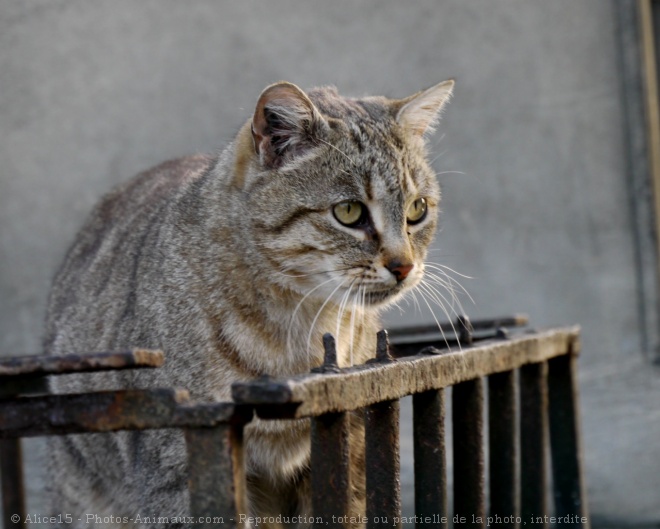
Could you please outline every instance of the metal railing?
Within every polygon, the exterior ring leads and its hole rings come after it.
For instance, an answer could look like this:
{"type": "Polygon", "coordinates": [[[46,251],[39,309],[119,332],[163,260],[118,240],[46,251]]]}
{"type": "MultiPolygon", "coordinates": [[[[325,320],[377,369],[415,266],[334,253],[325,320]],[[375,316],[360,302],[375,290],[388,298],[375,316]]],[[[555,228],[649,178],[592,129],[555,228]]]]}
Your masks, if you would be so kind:
{"type": "Polygon", "coordinates": [[[188,455],[188,480],[191,512],[196,519],[194,527],[218,527],[214,520],[235,518],[235,512],[244,512],[244,476],[242,458],[242,428],[252,418],[252,410],[232,403],[192,403],[186,390],[168,388],[138,389],[77,394],[48,395],[45,376],[120,369],[156,368],[162,365],[164,357],[160,351],[136,350],[127,352],[83,355],[17,357],[0,360],[0,473],[4,529],[27,528],[20,438],[25,437],[171,428],[183,429],[188,455]]]}
{"type": "Polygon", "coordinates": [[[156,428],[183,428],[188,449],[190,505],[195,527],[218,527],[214,519],[236,527],[245,508],[245,477],[242,456],[242,430],[254,413],[264,420],[309,418],[312,423],[311,482],[313,515],[326,528],[344,527],[349,508],[349,470],[348,413],[364,409],[366,477],[366,527],[401,527],[399,443],[399,399],[412,394],[413,418],[416,526],[443,529],[449,526],[517,528],[523,525],[588,527],[577,408],[576,360],[579,349],[579,328],[573,327],[509,335],[502,327],[523,324],[522,317],[469,323],[465,317],[452,326],[461,330],[453,336],[451,324],[443,324],[441,331],[452,339],[438,337],[438,328],[416,328],[392,333],[392,347],[384,330],[378,333],[375,358],[366,364],[339,370],[333,336],[324,336],[325,362],[311,373],[284,379],[263,378],[233,385],[233,403],[197,404],[188,401],[185,391],[169,389],[130,390],[76,395],[15,396],[35,390],[35,382],[48,375],[103,369],[156,367],[162,363],[162,353],[144,351],[75,357],[16,359],[0,361],[0,386],[6,397],[0,401],[0,457],[5,528],[24,527],[11,521],[10,514],[24,514],[19,437],[156,428]],[[445,443],[445,388],[452,386],[453,512],[448,509],[445,443]],[[552,483],[554,502],[549,501],[548,482],[552,483]],[[487,512],[486,477],[491,487],[487,512]],[[490,455],[488,472],[485,465],[487,449],[490,455]],[[446,348],[457,343],[454,352],[446,348]],[[488,420],[488,441],[484,430],[488,420]]]}

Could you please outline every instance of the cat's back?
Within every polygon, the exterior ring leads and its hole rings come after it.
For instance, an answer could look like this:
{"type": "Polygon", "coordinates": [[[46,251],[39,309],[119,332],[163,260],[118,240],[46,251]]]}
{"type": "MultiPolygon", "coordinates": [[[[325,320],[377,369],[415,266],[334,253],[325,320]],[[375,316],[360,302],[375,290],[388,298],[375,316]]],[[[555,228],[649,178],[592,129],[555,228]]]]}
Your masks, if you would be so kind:
{"type": "Polygon", "coordinates": [[[113,342],[113,336],[122,336],[115,331],[123,320],[129,321],[135,308],[135,286],[140,279],[139,268],[147,253],[152,268],[158,265],[152,261],[157,258],[164,258],[155,247],[170,201],[184,188],[194,183],[211,164],[212,159],[204,155],[195,155],[168,161],[141,173],[104,196],[92,211],[69,250],[54,280],[49,302],[44,346],[46,351],[52,354],[88,352],[103,347],[121,347],[126,345],[113,342]]]}

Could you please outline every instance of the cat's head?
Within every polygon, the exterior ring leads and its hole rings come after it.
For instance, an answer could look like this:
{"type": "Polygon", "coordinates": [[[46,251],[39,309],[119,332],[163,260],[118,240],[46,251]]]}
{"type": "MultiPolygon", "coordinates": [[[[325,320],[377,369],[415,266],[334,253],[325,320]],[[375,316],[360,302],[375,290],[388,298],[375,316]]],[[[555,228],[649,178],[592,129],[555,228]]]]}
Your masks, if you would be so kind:
{"type": "Polygon", "coordinates": [[[420,281],[424,268],[423,262],[436,228],[440,192],[436,177],[426,158],[424,135],[433,128],[444,105],[450,98],[454,82],[446,81],[402,100],[373,97],[354,99],[341,97],[334,88],[317,88],[306,93],[293,84],[281,82],[266,88],[259,98],[250,127],[250,170],[238,167],[240,185],[251,211],[259,212],[251,219],[256,245],[273,270],[273,279],[283,287],[318,299],[378,306],[391,301],[420,281]]]}

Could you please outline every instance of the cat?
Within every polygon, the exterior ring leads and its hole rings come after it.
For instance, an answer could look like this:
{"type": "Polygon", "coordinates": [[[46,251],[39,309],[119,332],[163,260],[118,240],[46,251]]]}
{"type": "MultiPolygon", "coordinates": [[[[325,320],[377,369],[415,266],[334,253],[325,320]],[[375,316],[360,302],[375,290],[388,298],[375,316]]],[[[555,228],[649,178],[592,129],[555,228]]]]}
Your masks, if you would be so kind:
{"type": "MultiPolygon", "coordinates": [[[[50,355],[118,350],[139,347],[164,350],[166,365],[150,372],[113,372],[57,377],[50,383],[53,393],[67,393],[152,386],[186,388],[198,401],[227,401],[232,382],[251,380],[266,374],[277,378],[303,373],[323,363],[322,334],[336,334],[339,366],[358,365],[373,356],[379,311],[416,286],[424,275],[424,260],[436,228],[440,189],[426,156],[425,135],[432,130],[455,85],[451,79],[403,99],[341,97],[334,87],[315,88],[307,92],[288,82],[273,83],[260,94],[252,118],[241,128],[233,142],[217,157],[198,155],[169,161],[139,175],[102,198],[78,235],[54,281],[49,301],[44,345],[50,355]]],[[[187,511],[185,442],[180,431],[159,431],[50,437],[50,498],[54,511],[131,517],[138,513],[182,517],[187,511]]],[[[249,511],[258,516],[309,513],[309,421],[254,421],[245,431],[249,511]]],[[[364,481],[360,471],[363,434],[358,416],[352,418],[351,439],[353,511],[364,511],[364,481]]]]}

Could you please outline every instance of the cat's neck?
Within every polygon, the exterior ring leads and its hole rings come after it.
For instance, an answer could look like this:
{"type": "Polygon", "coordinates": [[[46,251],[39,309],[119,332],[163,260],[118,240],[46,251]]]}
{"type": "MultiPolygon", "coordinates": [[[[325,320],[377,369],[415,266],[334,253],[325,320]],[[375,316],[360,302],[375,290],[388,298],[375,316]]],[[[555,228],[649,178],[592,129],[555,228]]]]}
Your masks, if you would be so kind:
{"type": "Polygon", "coordinates": [[[248,305],[243,302],[238,302],[232,306],[225,319],[226,325],[225,335],[238,351],[251,351],[244,360],[250,363],[259,373],[280,376],[304,373],[321,364],[324,356],[322,337],[328,331],[336,337],[338,362],[340,368],[362,363],[366,360],[365,353],[374,347],[366,347],[366,342],[376,329],[376,319],[374,314],[347,304],[341,307],[335,303],[309,299],[298,293],[283,291],[278,285],[261,283],[257,292],[253,283],[250,295],[255,302],[248,305]]]}

